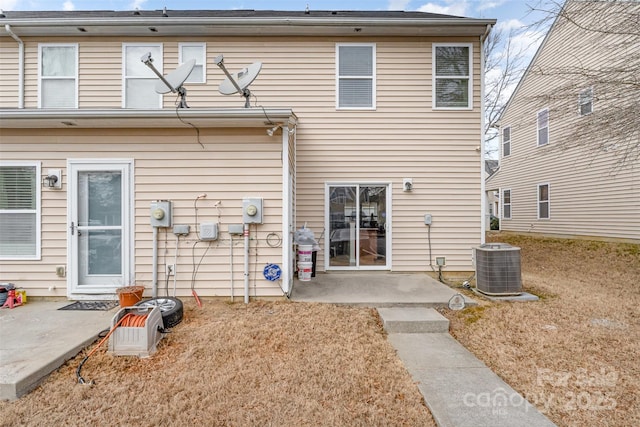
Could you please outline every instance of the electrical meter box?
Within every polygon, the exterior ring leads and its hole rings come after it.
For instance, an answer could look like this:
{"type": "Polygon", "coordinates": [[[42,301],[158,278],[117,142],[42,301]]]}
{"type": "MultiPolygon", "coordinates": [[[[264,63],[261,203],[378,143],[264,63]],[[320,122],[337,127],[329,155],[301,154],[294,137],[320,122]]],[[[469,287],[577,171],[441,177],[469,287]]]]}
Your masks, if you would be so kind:
{"type": "Polygon", "coordinates": [[[165,200],[160,201],[155,201],[151,202],[150,211],[150,222],[153,227],[170,227],[172,219],[172,202],[165,200]]]}
{"type": "Polygon", "coordinates": [[[248,197],[243,199],[243,224],[263,224],[263,198],[252,198],[248,197]]]}

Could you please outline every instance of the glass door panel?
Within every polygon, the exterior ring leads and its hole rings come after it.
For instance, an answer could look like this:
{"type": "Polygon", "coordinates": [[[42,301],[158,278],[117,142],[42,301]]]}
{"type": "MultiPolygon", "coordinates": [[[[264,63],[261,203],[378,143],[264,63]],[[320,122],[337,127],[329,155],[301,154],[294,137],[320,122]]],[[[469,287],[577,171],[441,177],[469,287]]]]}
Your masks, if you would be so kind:
{"type": "Polygon", "coordinates": [[[360,186],[359,193],[359,236],[360,238],[359,265],[363,266],[386,265],[386,186],[360,186]]]}
{"type": "Polygon", "coordinates": [[[387,267],[386,249],[387,245],[386,233],[387,209],[387,185],[372,185],[356,184],[358,185],[329,186],[328,192],[329,216],[329,238],[328,247],[329,267],[344,268],[376,267],[381,268],[387,267]]]}

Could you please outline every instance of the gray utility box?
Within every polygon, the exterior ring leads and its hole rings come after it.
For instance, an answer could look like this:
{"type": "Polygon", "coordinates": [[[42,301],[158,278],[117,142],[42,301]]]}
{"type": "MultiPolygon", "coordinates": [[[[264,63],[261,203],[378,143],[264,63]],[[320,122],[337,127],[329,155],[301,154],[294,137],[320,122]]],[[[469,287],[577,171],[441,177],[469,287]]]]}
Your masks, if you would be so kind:
{"type": "Polygon", "coordinates": [[[513,295],[520,295],[522,291],[520,248],[503,243],[488,243],[475,248],[474,247],[476,268],[476,286],[477,290],[485,294],[494,296],[513,295]]]}
{"type": "Polygon", "coordinates": [[[163,336],[162,332],[163,328],[163,322],[161,312],[157,306],[151,307],[125,307],[119,310],[115,315],[112,320],[111,328],[114,328],[123,317],[130,313],[138,316],[148,314],[144,326],[137,327],[119,326],[113,331],[109,339],[108,346],[108,351],[114,355],[123,356],[129,356],[148,357],[155,353],[157,344],[163,336]]]}

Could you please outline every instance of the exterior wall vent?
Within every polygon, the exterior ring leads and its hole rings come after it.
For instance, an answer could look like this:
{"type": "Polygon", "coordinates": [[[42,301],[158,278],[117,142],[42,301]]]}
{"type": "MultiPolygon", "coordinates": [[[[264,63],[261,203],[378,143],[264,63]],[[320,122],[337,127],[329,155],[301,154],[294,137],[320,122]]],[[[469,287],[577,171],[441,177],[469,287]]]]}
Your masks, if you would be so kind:
{"type": "Polygon", "coordinates": [[[515,295],[520,295],[522,291],[520,248],[503,243],[488,243],[475,248],[476,276],[476,284],[477,290],[485,294],[494,296],[515,295]]]}

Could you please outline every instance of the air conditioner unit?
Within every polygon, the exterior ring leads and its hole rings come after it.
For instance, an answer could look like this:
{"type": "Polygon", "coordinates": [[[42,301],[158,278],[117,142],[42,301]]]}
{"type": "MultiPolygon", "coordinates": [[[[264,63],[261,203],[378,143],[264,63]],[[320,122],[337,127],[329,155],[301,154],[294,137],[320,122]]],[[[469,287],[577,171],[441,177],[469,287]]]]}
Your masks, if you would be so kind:
{"type": "Polygon", "coordinates": [[[522,291],[521,268],[520,248],[503,243],[488,243],[475,248],[476,276],[476,286],[477,290],[485,294],[494,296],[515,295],[520,295],[522,291]]]}

